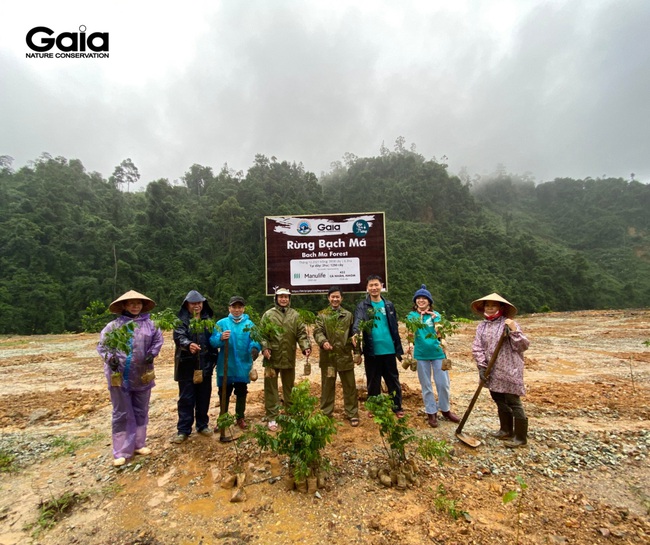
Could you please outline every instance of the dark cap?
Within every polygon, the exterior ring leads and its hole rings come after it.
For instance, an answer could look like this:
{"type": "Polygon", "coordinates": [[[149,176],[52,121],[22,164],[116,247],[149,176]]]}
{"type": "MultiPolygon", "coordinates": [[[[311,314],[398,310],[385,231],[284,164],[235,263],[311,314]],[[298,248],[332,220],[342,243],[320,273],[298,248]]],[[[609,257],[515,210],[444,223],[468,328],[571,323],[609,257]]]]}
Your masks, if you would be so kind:
{"type": "Polygon", "coordinates": [[[229,306],[232,306],[238,303],[239,303],[245,306],[245,301],[243,297],[235,295],[236,296],[231,297],[230,301],[229,302],[229,306]]]}

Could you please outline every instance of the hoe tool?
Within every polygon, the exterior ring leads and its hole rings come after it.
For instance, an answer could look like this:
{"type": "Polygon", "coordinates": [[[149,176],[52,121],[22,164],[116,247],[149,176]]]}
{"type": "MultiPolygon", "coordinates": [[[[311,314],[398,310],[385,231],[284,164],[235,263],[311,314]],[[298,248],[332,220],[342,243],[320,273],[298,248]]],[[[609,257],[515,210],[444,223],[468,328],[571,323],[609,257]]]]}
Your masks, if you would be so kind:
{"type": "Polygon", "coordinates": [[[485,374],[485,381],[480,380],[479,385],[459,425],[456,430],[456,437],[462,442],[471,447],[475,448],[481,445],[481,441],[474,437],[462,433],[463,428],[478,398],[481,391],[488,379],[493,366],[504,342],[508,335],[509,330],[507,326],[505,326],[502,334],[500,337],[496,347],[488,363],[485,374]]]}
{"type": "MultiPolygon", "coordinates": [[[[222,391],[220,401],[220,415],[226,414],[227,398],[227,389],[228,367],[228,356],[229,340],[227,340],[224,346],[224,371],[222,381],[222,391]]],[[[220,427],[220,442],[229,442],[234,439],[230,436],[226,436],[226,427],[220,427]]]]}

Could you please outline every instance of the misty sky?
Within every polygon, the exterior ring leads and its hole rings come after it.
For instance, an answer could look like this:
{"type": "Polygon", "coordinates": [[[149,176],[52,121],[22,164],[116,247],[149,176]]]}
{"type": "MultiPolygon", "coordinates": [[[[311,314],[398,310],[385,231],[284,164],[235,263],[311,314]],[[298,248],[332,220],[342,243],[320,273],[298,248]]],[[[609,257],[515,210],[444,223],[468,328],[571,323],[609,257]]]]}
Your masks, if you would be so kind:
{"type": "Polygon", "coordinates": [[[258,153],[301,163],[319,176],[347,152],[360,156],[377,156],[382,142],[391,149],[400,135],[427,159],[444,157],[454,175],[465,167],[470,176],[490,174],[501,163],[513,174],[531,173],[538,183],[560,177],[577,178],[611,176],[650,182],[650,0],[425,0],[311,1],[307,0],[141,1],[26,1],[5,3],[0,24],[0,155],[13,156],[16,169],[44,153],[81,160],[86,168],[108,177],[123,159],[130,157],[139,169],[143,184],[161,178],[177,180],[196,162],[218,172],[225,163],[235,170],[248,170],[258,153]],[[109,59],[29,59],[25,36],[32,27],[47,26],[57,34],[77,31],[84,24],[87,32],[109,32],[109,59]]]}

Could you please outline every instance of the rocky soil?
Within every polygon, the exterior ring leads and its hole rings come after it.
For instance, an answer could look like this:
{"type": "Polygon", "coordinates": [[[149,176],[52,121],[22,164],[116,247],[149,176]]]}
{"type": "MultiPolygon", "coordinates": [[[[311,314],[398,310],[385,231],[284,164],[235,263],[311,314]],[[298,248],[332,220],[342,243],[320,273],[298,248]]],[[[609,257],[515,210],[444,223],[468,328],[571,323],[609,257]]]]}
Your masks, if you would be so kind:
{"type": "MultiPolygon", "coordinates": [[[[338,433],[326,452],[333,466],[318,494],[304,494],[284,489],[285,460],[261,451],[250,438],[238,446],[246,470],[245,501],[231,503],[232,491],[220,486],[235,464],[235,444],[193,434],[184,445],[171,445],[176,423],[176,385],[172,379],[173,344],[169,335],[157,364],[157,384],[152,396],[148,443],[153,455],[136,457],[119,470],[111,467],[110,404],[95,346],[98,336],[89,334],[0,338],[0,545],[24,543],[109,545],[210,544],[407,544],[637,544],[650,543],[650,347],[650,309],[541,314],[517,317],[532,346],[526,354],[528,396],[524,399],[530,422],[529,446],[511,450],[488,434],[498,426],[494,404],[484,389],[463,431],[483,441],[473,449],[455,439],[456,425],[442,420],[438,429],[427,428],[416,373],[400,369],[409,423],[417,433],[448,441],[453,447],[453,458],[441,464],[416,457],[421,484],[404,489],[386,488],[368,476],[371,466],[385,464],[386,457],[377,426],[362,410],[361,426],[353,428],[344,420],[341,406],[337,404],[338,433]],[[503,495],[512,490],[521,492],[515,501],[503,504],[503,495]],[[49,507],[53,521],[42,513],[49,507]]],[[[465,324],[450,341],[453,410],[462,416],[478,385],[470,350],[475,324],[465,324]]],[[[248,422],[261,425],[263,412],[262,380],[250,385],[248,422]]],[[[313,364],[312,393],[320,393],[320,371],[313,364]]],[[[358,383],[363,398],[364,378],[359,366],[358,383]]],[[[218,414],[216,398],[211,416],[218,414]]]]}

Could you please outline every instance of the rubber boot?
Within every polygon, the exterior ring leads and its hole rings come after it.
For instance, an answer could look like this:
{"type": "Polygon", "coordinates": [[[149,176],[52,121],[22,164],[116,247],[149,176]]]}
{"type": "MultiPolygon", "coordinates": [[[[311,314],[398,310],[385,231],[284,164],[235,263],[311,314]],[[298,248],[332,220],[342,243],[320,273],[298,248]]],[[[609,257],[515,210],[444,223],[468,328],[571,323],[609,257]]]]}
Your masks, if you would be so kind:
{"type": "Polygon", "coordinates": [[[437,428],[438,427],[437,414],[431,414],[427,413],[427,419],[429,426],[433,428],[437,428]]]}
{"type": "Polygon", "coordinates": [[[497,431],[492,433],[491,435],[496,438],[503,440],[509,439],[513,437],[513,417],[512,413],[504,412],[506,411],[499,410],[498,414],[500,423],[500,429],[497,431]]]}
{"type": "Polygon", "coordinates": [[[514,421],[515,438],[511,440],[504,443],[506,447],[515,448],[523,446],[527,444],[528,420],[527,418],[516,418],[514,421]]]}

